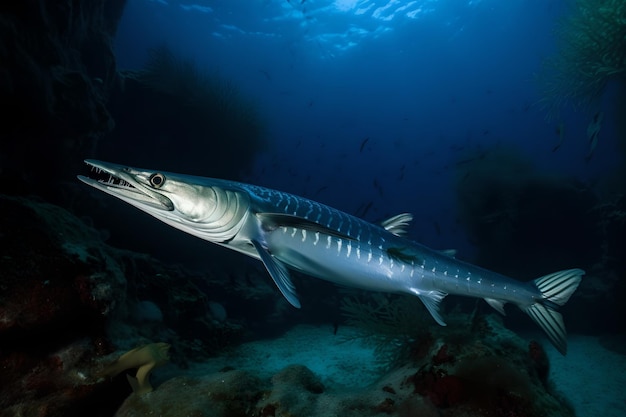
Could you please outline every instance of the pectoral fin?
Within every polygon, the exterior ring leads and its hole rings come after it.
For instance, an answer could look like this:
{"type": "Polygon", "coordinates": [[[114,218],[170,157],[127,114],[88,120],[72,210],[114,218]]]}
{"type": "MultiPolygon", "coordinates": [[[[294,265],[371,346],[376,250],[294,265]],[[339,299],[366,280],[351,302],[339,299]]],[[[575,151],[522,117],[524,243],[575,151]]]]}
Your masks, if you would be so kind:
{"type": "Polygon", "coordinates": [[[292,306],[300,309],[301,305],[297,296],[295,287],[291,281],[288,269],[286,268],[284,264],[270,254],[268,250],[259,242],[256,240],[251,240],[268,272],[282,294],[292,306]]]}
{"type": "Polygon", "coordinates": [[[354,240],[353,238],[345,234],[321,224],[298,216],[279,213],[257,213],[256,215],[260,220],[266,230],[272,231],[279,227],[291,227],[316,232],[346,240],[354,240]]]}
{"type": "Polygon", "coordinates": [[[413,250],[409,247],[391,247],[387,249],[387,254],[392,258],[399,261],[411,264],[418,264],[422,262],[421,254],[413,250]]]}

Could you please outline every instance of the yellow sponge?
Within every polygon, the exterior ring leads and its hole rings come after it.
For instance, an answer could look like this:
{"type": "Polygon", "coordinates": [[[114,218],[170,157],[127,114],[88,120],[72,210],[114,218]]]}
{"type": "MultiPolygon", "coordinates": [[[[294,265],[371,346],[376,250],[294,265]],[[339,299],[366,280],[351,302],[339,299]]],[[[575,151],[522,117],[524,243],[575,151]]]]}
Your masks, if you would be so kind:
{"type": "Polygon", "coordinates": [[[151,371],[156,368],[165,364],[169,359],[169,351],[170,345],[166,343],[152,343],[150,344],[138,347],[124,354],[112,363],[106,366],[100,373],[101,376],[111,377],[115,376],[124,371],[130,369],[137,368],[137,372],[135,377],[127,375],[128,381],[136,394],[141,395],[152,391],[153,389],[150,383],[149,378],[151,371]]]}

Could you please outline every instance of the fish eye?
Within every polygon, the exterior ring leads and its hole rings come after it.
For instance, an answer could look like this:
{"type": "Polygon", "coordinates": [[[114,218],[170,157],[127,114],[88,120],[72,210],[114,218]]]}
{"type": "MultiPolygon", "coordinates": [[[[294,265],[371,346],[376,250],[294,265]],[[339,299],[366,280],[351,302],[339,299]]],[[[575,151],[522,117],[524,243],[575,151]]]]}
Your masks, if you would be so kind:
{"type": "Polygon", "coordinates": [[[150,176],[149,179],[151,186],[158,189],[159,188],[163,185],[165,181],[165,177],[163,174],[159,173],[155,173],[150,176]]]}

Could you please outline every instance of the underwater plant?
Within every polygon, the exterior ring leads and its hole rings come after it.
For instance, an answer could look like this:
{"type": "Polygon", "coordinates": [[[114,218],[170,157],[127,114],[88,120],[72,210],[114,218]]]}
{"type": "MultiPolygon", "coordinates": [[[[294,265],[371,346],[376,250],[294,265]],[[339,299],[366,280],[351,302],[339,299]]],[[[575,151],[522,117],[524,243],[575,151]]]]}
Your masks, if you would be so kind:
{"type": "Polygon", "coordinates": [[[542,103],[548,111],[549,116],[556,116],[561,108],[566,104],[570,104],[577,108],[586,107],[602,94],[608,81],[615,78],[623,83],[626,79],[626,3],[622,0],[576,0],[571,13],[557,25],[556,33],[559,49],[557,54],[545,60],[543,71],[539,79],[543,96],[542,103]]]}
{"type": "Polygon", "coordinates": [[[424,339],[430,337],[428,327],[430,323],[430,318],[419,299],[414,297],[375,294],[366,297],[352,296],[344,298],[341,307],[348,325],[355,327],[357,331],[356,339],[360,339],[373,347],[377,359],[383,368],[389,368],[399,364],[410,357],[415,345],[424,339]]]}

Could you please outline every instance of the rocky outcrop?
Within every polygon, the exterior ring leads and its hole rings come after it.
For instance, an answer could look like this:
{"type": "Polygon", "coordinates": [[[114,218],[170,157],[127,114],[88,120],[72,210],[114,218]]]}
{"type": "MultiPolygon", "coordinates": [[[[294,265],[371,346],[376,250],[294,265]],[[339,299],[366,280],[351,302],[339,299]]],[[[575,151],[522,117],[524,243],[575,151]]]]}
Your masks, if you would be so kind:
{"type": "Polygon", "coordinates": [[[0,260],[0,366],[3,370],[0,376],[0,415],[75,416],[85,412],[85,403],[99,404],[104,412],[96,415],[106,416],[119,400],[108,391],[106,382],[97,383],[91,373],[95,358],[112,352],[113,348],[106,334],[106,325],[112,314],[125,300],[125,279],[119,264],[103,246],[96,231],[83,226],[80,221],[59,207],[29,199],[0,196],[0,244],[3,249],[0,260]]]}
{"type": "MultiPolygon", "coordinates": [[[[35,198],[0,196],[0,304],[0,417],[35,415],[43,417],[111,416],[128,396],[130,404],[141,408],[157,404],[142,405],[146,399],[133,393],[124,372],[107,372],[107,366],[119,359],[121,354],[138,346],[158,342],[171,344],[173,353],[169,373],[178,374],[213,355],[217,355],[256,332],[280,331],[296,313],[282,299],[260,268],[226,276],[220,273],[190,272],[178,266],[167,266],[148,256],[114,248],[104,242],[105,234],[88,226],[89,218],[79,219],[64,209],[35,198]]],[[[218,400],[224,412],[236,406],[239,411],[261,400],[257,378],[235,371],[225,371],[209,382],[215,395],[206,401],[218,400]],[[226,391],[215,391],[223,378],[241,385],[226,385],[226,391]]],[[[313,374],[302,367],[293,366],[276,376],[272,382],[280,387],[260,406],[267,413],[284,401],[283,394],[292,397],[286,389],[291,385],[303,387],[313,401],[324,388],[313,374]]],[[[176,377],[162,392],[182,390],[176,377]]],[[[157,400],[157,393],[146,394],[157,400]]]]}
{"type": "Polygon", "coordinates": [[[116,80],[116,64],[112,44],[117,25],[127,0],[95,1],[66,0],[32,1],[9,0],[0,4],[0,107],[3,113],[3,123],[0,129],[0,189],[16,192],[37,190],[51,178],[57,179],[74,172],[84,153],[92,148],[101,136],[112,129],[114,123],[105,105],[108,96],[116,80]]]}
{"type": "MultiPolygon", "coordinates": [[[[233,288],[231,282],[165,265],[148,256],[120,250],[105,244],[100,233],[64,209],[33,198],[0,196],[0,370],[0,417],[27,415],[46,417],[87,415],[109,417],[132,391],[125,375],[102,371],[123,352],[149,343],[160,342],[171,344],[178,354],[171,361],[181,367],[216,353],[242,340],[245,327],[240,313],[230,307],[228,315],[211,313],[207,293],[211,294],[215,304],[229,298],[240,300],[247,294],[251,303],[263,308],[279,295],[269,287],[252,287],[242,283],[233,288]]],[[[265,320],[266,315],[258,314],[258,320],[265,320]]]]}

